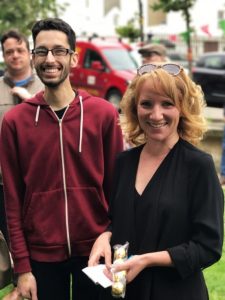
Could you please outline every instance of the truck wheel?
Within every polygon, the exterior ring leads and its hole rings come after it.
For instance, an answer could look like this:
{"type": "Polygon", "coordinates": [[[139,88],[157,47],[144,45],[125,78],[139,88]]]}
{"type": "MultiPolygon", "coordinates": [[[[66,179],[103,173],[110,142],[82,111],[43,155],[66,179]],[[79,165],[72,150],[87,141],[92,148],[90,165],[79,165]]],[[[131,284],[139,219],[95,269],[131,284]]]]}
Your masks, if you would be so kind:
{"type": "Polygon", "coordinates": [[[113,89],[110,91],[109,92],[106,97],[107,100],[111,103],[119,110],[119,104],[121,100],[122,96],[122,95],[119,90],[115,89],[113,89]]]}

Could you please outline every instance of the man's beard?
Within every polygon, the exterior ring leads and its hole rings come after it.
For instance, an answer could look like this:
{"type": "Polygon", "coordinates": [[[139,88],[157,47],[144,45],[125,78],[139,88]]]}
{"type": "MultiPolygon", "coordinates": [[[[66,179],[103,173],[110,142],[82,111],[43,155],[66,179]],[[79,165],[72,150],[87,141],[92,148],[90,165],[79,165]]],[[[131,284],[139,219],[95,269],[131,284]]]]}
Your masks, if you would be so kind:
{"type": "Polygon", "coordinates": [[[59,80],[55,82],[47,81],[46,81],[39,77],[43,84],[47,87],[51,88],[55,88],[62,84],[65,80],[67,76],[62,77],[60,80],[59,80]]]}
{"type": "Polygon", "coordinates": [[[66,79],[69,73],[65,69],[64,72],[62,73],[62,77],[57,80],[59,81],[49,81],[44,79],[42,75],[42,70],[40,68],[36,68],[36,72],[38,76],[42,82],[45,86],[51,88],[55,88],[62,84],[66,79]]]}

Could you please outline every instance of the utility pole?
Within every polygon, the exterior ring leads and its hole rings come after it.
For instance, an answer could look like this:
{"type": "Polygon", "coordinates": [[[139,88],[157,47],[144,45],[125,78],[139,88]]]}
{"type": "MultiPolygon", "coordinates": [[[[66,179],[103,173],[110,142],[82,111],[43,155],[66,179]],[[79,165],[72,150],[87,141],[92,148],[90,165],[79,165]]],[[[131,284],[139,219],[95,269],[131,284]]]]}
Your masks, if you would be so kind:
{"type": "Polygon", "coordinates": [[[192,71],[191,73],[192,69],[192,63],[193,65],[192,58],[193,60],[192,55],[192,44],[191,35],[190,18],[190,13],[188,9],[186,9],[185,14],[186,25],[187,31],[187,42],[186,40],[187,46],[187,53],[188,67],[189,73],[191,77],[192,71]]]}
{"type": "Polygon", "coordinates": [[[138,0],[139,10],[139,18],[140,34],[140,38],[141,42],[144,42],[144,38],[143,27],[143,5],[141,0],[138,0]]]}

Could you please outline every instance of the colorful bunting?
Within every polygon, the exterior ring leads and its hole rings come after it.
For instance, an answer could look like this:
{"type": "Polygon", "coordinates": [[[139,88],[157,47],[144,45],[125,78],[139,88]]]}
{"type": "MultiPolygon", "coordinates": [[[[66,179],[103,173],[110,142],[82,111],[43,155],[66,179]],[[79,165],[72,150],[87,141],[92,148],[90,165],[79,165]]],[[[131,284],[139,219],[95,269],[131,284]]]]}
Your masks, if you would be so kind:
{"type": "Polygon", "coordinates": [[[189,37],[190,37],[190,34],[195,30],[191,29],[189,31],[183,32],[179,34],[184,41],[187,42],[189,37]]]}
{"type": "Polygon", "coordinates": [[[178,38],[177,40],[177,35],[175,34],[170,34],[172,35],[168,35],[170,36],[168,37],[170,41],[175,42],[177,42],[178,38]]]}
{"type": "Polygon", "coordinates": [[[210,37],[212,36],[209,30],[209,25],[204,25],[199,28],[210,37]]]}
{"type": "Polygon", "coordinates": [[[219,22],[219,26],[222,30],[225,35],[225,20],[220,20],[219,22]]]}
{"type": "Polygon", "coordinates": [[[180,33],[181,38],[186,42],[187,42],[189,34],[188,30],[187,32],[184,32],[180,33]]]}

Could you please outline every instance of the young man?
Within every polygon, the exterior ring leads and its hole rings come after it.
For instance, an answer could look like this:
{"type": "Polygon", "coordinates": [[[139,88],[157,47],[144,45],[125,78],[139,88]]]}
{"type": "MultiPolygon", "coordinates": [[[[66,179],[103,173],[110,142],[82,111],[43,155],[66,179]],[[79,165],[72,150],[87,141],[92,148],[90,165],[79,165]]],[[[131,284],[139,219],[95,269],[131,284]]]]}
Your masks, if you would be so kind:
{"type": "MultiPolygon", "coordinates": [[[[29,46],[29,43],[26,37],[17,31],[11,30],[1,35],[1,45],[4,61],[6,68],[5,72],[3,77],[0,77],[0,127],[4,113],[17,104],[26,99],[31,97],[34,94],[43,89],[43,85],[38,77],[34,73],[31,66],[31,58],[29,46]]],[[[7,237],[7,232],[5,218],[4,200],[3,195],[2,177],[0,171],[0,229],[3,233],[6,239],[7,237]]]]}
{"type": "Polygon", "coordinates": [[[60,19],[52,18],[39,21],[31,28],[34,42],[33,61],[36,71],[45,86],[44,91],[17,106],[5,115],[2,126],[0,148],[7,216],[12,254],[14,261],[15,272],[19,273],[18,284],[18,289],[23,297],[34,300],[70,300],[70,273],[72,275],[73,299],[79,300],[98,299],[99,290],[81,270],[86,266],[91,248],[97,236],[106,229],[108,222],[107,212],[114,162],[116,156],[123,148],[121,129],[118,125],[118,114],[115,108],[105,100],[91,96],[86,92],[72,89],[69,79],[70,68],[77,66],[78,56],[74,51],[75,45],[75,33],[69,25],[60,19]]]}

